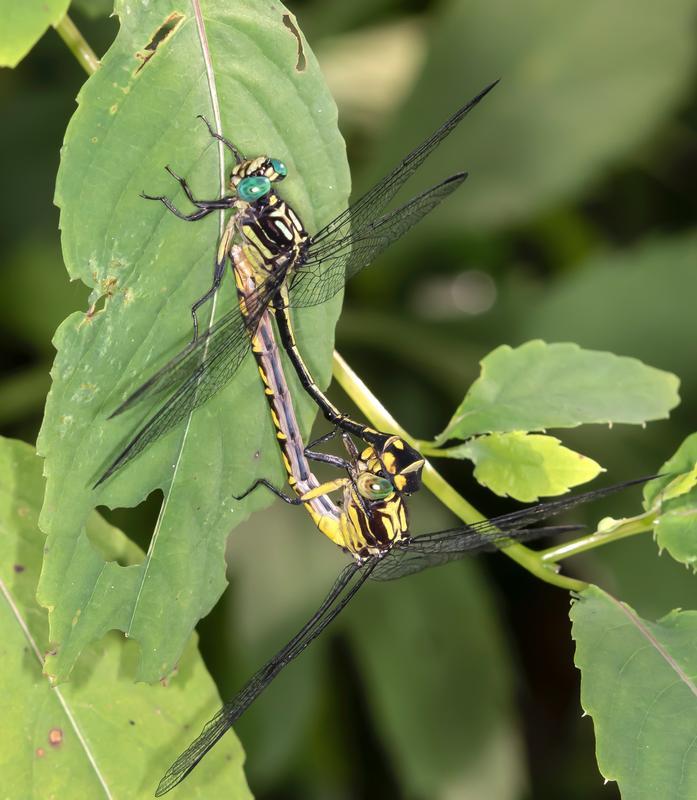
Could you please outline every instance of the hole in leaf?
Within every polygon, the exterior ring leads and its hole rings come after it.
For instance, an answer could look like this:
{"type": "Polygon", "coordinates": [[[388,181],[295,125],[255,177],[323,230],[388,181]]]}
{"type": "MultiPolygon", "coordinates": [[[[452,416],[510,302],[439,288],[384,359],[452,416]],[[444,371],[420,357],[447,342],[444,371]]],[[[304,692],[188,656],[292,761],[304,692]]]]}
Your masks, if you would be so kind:
{"type": "Polygon", "coordinates": [[[184,15],[178,12],[172,12],[155,31],[148,42],[143,49],[135,54],[136,58],[142,61],[140,65],[136,70],[135,74],[141,71],[152,57],[154,56],[159,46],[163,44],[176,30],[184,19],[184,15]]]}
{"type": "Polygon", "coordinates": [[[307,62],[304,52],[304,48],[301,35],[295,23],[293,16],[289,14],[284,14],[282,19],[285,26],[293,35],[296,39],[297,45],[297,50],[296,71],[303,72],[306,68],[307,62]]]}
{"type": "MultiPolygon", "coordinates": [[[[160,507],[164,499],[162,493],[159,489],[152,492],[140,505],[130,508],[109,509],[105,506],[98,506],[97,510],[106,521],[126,534],[128,538],[140,547],[143,551],[147,550],[159,513],[160,507]]],[[[114,561],[122,566],[127,566],[137,563],[142,563],[142,558],[134,558],[133,552],[115,552],[111,546],[108,537],[103,539],[103,532],[98,530],[96,535],[88,528],[87,533],[91,543],[106,561],[114,561]]]]}

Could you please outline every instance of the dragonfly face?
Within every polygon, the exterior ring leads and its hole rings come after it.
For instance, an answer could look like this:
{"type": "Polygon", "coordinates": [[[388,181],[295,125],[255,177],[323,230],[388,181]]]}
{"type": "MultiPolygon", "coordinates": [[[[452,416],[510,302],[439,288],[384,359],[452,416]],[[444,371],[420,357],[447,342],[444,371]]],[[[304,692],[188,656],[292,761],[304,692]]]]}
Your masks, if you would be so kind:
{"type": "Polygon", "coordinates": [[[287,175],[287,167],[281,160],[264,156],[260,156],[250,160],[245,160],[235,165],[230,173],[229,184],[230,188],[235,191],[240,199],[247,203],[254,203],[258,202],[263,205],[269,200],[273,183],[283,180],[287,175]]]}
{"type": "Polygon", "coordinates": [[[369,468],[374,474],[386,477],[400,494],[408,495],[420,490],[422,481],[421,477],[425,461],[419,452],[398,436],[369,431],[372,442],[371,446],[365,449],[361,455],[362,459],[367,462],[369,468]]]}

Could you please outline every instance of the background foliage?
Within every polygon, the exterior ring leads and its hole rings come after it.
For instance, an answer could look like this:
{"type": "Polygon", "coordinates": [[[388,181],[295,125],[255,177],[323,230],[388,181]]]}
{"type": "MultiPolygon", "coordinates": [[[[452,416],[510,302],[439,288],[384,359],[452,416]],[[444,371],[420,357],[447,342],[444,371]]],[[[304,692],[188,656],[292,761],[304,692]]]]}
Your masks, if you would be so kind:
{"type": "MultiPolygon", "coordinates": [[[[368,271],[350,287],[337,330],[337,346],[406,428],[425,437],[442,428],[479,370],[478,361],[501,343],[516,346],[538,337],[636,357],[682,377],[682,404],[670,418],[646,429],[590,427],[564,433],[564,443],[602,463],[617,478],[651,472],[693,429],[697,382],[693,304],[697,291],[694,181],[697,162],[695,72],[692,44],[697,3],[680,0],[660,9],[650,2],[601,3],[419,2],[317,0],[290,4],[319,58],[339,107],[356,187],[365,186],[463,100],[496,76],[503,82],[431,165],[436,178],[459,166],[470,170],[471,178],[442,214],[386,255],[379,270],[368,271]]],[[[614,786],[603,787],[594,760],[591,721],[581,720],[565,594],[531,579],[502,558],[419,576],[403,585],[367,587],[336,631],[281,677],[237,730],[248,754],[247,775],[257,797],[487,797],[498,800],[613,797],[614,786]]],[[[16,71],[0,73],[0,98],[7,123],[1,130],[4,183],[0,244],[2,250],[0,423],[3,433],[34,442],[46,397],[53,330],[69,312],[89,306],[85,288],[65,281],[52,198],[60,144],[84,74],[51,30],[16,71]]],[[[224,697],[313,609],[340,559],[294,510],[276,506],[237,529],[229,544],[231,589],[201,628],[203,655],[224,697]]],[[[656,555],[652,542],[638,537],[573,561],[576,574],[599,583],[650,619],[695,604],[694,582],[684,567],[656,555]]],[[[508,507],[476,486],[463,462],[445,466],[451,481],[489,514],[508,507]]],[[[100,55],[118,30],[115,20],[75,10],[75,20],[100,55]]],[[[153,504],[111,516],[131,536],[146,545],[155,510],[153,504]]],[[[415,508],[415,530],[433,529],[449,522],[427,497],[415,508]]]]}

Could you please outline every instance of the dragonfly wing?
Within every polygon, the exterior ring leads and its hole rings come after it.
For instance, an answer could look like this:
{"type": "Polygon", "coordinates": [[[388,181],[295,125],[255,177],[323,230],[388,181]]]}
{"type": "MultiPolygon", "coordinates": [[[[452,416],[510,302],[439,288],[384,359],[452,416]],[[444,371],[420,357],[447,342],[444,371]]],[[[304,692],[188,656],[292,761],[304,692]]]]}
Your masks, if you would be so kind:
{"type": "Polygon", "coordinates": [[[394,211],[353,230],[339,242],[311,244],[307,250],[291,281],[290,305],[296,307],[310,306],[324,303],[342,289],[348,280],[370,263],[392,243],[401,237],[457,188],[466,179],[466,173],[460,173],[425,191],[394,211]]]}
{"type": "Polygon", "coordinates": [[[142,426],[95,484],[95,488],[143,451],[147,447],[181,422],[192,412],[217,394],[232,378],[249,350],[251,338],[278,289],[281,279],[273,274],[253,292],[245,297],[246,312],[244,316],[237,305],[216,324],[201,335],[193,347],[185,349],[128,398],[116,412],[169,391],[171,395],[142,426]]]}
{"type": "Polygon", "coordinates": [[[395,547],[377,565],[371,576],[373,580],[386,581],[405,577],[431,567],[440,566],[455,560],[482,552],[492,552],[506,547],[514,542],[530,541],[544,537],[582,529],[582,525],[560,525],[555,526],[513,530],[488,536],[464,528],[443,532],[444,536],[438,538],[433,534],[413,538],[403,547],[395,547]]]}
{"type": "Polygon", "coordinates": [[[475,553],[503,548],[514,542],[530,541],[538,538],[571,530],[576,530],[581,526],[565,525],[542,528],[530,528],[536,523],[557,515],[574,507],[615,493],[631,486],[641,484],[657,476],[650,476],[627,481],[603,488],[546,503],[542,503],[481,522],[413,537],[402,546],[397,545],[379,562],[371,577],[377,580],[392,580],[475,553]]]}
{"type": "Polygon", "coordinates": [[[233,700],[225,704],[205,726],[198,738],[181,754],[164,775],[156,791],[156,796],[162,796],[184,779],[287,664],[297,657],[332,621],[343,609],[370,575],[376,563],[368,562],[361,566],[353,563],[344,568],[319,609],[295,636],[271,659],[258,670],[233,700]]]}
{"type": "Polygon", "coordinates": [[[202,333],[195,343],[191,343],[184,348],[140,386],[119,405],[109,418],[113,418],[138,405],[175,389],[191,376],[205,359],[205,352],[209,349],[214,338],[227,338],[235,336],[237,331],[243,323],[239,309],[235,307],[223,317],[211,328],[202,333]]]}
{"type": "Polygon", "coordinates": [[[322,243],[338,242],[346,238],[350,231],[363,227],[381,213],[405,182],[419,167],[428,156],[458,125],[471,109],[475,107],[499,81],[495,81],[459,109],[432,134],[403,159],[401,163],[379,182],[321,230],[313,238],[313,243],[322,243]]]}

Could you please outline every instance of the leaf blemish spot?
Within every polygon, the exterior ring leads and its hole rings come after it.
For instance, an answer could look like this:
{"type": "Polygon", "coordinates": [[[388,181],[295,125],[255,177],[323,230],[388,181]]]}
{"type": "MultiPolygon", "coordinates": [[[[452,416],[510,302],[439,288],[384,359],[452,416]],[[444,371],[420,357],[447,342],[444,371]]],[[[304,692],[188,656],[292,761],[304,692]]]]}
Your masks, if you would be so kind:
{"type": "Polygon", "coordinates": [[[174,34],[185,18],[184,14],[175,11],[170,14],[156,30],[151,37],[149,41],[141,51],[136,52],[135,57],[142,62],[133,74],[137,75],[146,65],[155,54],[158,48],[174,34]]]}
{"type": "Polygon", "coordinates": [[[23,565],[19,564],[14,564],[13,569],[16,574],[17,574],[21,573],[25,571],[25,567],[23,565]]]}
{"type": "Polygon", "coordinates": [[[117,279],[112,276],[101,280],[99,288],[95,287],[91,297],[92,301],[85,315],[85,321],[89,323],[96,313],[103,309],[98,307],[101,302],[102,308],[107,300],[113,296],[115,288],[117,284],[117,279]],[[95,293],[98,293],[98,297],[94,298],[95,293]]]}
{"type": "Polygon", "coordinates": [[[45,750],[42,748],[37,748],[35,752],[35,753],[38,758],[42,758],[45,754],[45,750]]]}
{"type": "Polygon", "coordinates": [[[297,56],[295,68],[297,72],[302,72],[306,70],[307,62],[304,52],[304,48],[302,38],[292,15],[285,13],[282,18],[284,26],[290,31],[295,38],[297,43],[297,56]]]}
{"type": "Polygon", "coordinates": [[[48,739],[49,743],[52,747],[58,747],[62,744],[63,738],[63,733],[62,729],[58,728],[54,728],[49,731],[48,739]]]}

